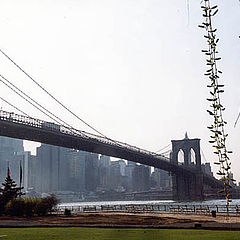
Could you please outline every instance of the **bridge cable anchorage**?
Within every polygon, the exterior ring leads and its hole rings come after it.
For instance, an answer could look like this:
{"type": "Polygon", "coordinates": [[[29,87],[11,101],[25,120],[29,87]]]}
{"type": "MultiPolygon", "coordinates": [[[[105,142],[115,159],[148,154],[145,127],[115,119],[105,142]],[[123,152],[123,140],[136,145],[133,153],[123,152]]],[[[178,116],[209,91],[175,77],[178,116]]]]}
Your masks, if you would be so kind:
{"type": "MultiPolygon", "coordinates": [[[[55,115],[45,108],[40,104],[33,99],[21,90],[16,86],[13,84],[7,79],[0,74],[0,76],[2,79],[0,79],[1,82],[10,89],[26,101],[45,115],[49,117],[51,119],[56,122],[60,125],[63,123],[74,133],[78,132],[86,137],[87,137],[86,135],[79,130],[77,130],[72,127],[72,126],[65,122],[55,115]],[[9,83],[8,84],[2,80],[3,79],[9,83]],[[18,92],[14,89],[16,89],[20,92],[18,92]],[[45,112],[41,109],[44,109],[46,112],[45,112]],[[52,118],[55,117],[56,119],[52,118]],[[47,111],[49,113],[46,113],[47,111]],[[8,85],[10,84],[11,86],[8,85]],[[73,129],[75,130],[74,132],[73,129]],[[33,102],[35,103],[32,103],[33,102]],[[56,120],[57,119],[59,120],[56,120]]],[[[16,108],[15,105],[14,108],[16,108]]],[[[25,114],[25,115],[29,116],[26,114],[25,114]]]]}
{"type": "Polygon", "coordinates": [[[0,97],[0,99],[9,105],[14,108],[18,111],[24,115],[26,115],[27,117],[31,117],[29,115],[21,110],[17,107],[6,100],[4,98],[0,97]]]}
{"type": "Polygon", "coordinates": [[[102,136],[114,142],[116,142],[115,141],[107,137],[102,133],[93,127],[85,121],[82,119],[72,111],[56,98],[48,91],[42,86],[32,77],[22,68],[11,58],[4,52],[0,49],[0,52],[10,61],[21,71],[30,79],[40,88],[46,93],[60,105],[66,110],[90,128],[102,136]]]}

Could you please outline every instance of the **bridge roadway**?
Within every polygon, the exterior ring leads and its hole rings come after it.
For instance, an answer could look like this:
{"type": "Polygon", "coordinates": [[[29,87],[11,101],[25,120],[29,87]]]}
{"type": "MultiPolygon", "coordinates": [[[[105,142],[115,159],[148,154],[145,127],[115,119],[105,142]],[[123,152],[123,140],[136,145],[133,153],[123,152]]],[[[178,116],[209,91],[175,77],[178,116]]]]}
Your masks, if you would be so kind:
{"type": "MultiPolygon", "coordinates": [[[[0,135],[8,137],[21,139],[39,142],[57,146],[80,150],[115,157],[135,162],[165,170],[174,174],[187,175],[192,175],[196,174],[197,169],[175,164],[169,161],[171,160],[163,156],[128,144],[113,140],[100,136],[61,125],[59,125],[41,120],[0,110],[0,135]]],[[[203,174],[203,180],[205,184],[216,188],[222,187],[222,182],[206,174],[203,174]]]]}

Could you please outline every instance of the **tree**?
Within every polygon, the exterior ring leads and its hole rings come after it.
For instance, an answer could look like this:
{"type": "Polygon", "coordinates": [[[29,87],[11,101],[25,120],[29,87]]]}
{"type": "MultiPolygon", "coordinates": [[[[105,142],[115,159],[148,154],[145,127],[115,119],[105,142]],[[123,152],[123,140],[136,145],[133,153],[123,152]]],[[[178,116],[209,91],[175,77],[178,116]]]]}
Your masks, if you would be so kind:
{"type": "Polygon", "coordinates": [[[9,169],[8,168],[8,173],[6,178],[5,180],[3,184],[2,182],[3,187],[1,188],[0,189],[0,214],[2,214],[7,203],[14,199],[21,196],[21,195],[25,195],[20,191],[24,188],[22,187],[17,187],[17,185],[13,179],[11,178],[9,169]]]}

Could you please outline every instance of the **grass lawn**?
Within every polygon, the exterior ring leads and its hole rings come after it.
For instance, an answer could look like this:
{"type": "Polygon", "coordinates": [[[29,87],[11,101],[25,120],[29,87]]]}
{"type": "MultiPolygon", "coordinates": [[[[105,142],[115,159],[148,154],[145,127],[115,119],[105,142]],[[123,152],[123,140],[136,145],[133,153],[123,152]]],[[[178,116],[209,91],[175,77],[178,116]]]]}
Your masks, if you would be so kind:
{"type": "Polygon", "coordinates": [[[240,240],[240,232],[234,231],[220,231],[198,230],[179,230],[157,229],[114,229],[92,228],[0,228],[0,240],[55,240],[87,240],[91,239],[100,240],[127,240],[125,239],[134,240],[139,240],[144,239],[148,240],[159,239],[163,240],[167,239],[176,240],[196,240],[240,240]]]}

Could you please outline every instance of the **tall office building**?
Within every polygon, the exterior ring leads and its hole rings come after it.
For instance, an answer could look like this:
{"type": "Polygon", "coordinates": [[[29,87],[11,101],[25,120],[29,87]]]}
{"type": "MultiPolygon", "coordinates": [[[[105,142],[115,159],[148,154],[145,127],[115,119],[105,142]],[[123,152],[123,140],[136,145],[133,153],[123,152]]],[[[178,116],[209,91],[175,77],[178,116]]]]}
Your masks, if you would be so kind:
{"type": "Polygon", "coordinates": [[[132,179],[133,170],[137,164],[135,162],[127,161],[127,164],[125,168],[125,175],[127,179],[126,180],[127,184],[126,185],[127,191],[130,192],[133,190],[133,181],[132,183],[133,177],[132,179]]]}
{"type": "Polygon", "coordinates": [[[37,161],[36,165],[37,169],[36,174],[37,179],[36,182],[36,190],[40,192],[51,192],[58,191],[61,189],[67,188],[67,177],[69,166],[67,159],[67,154],[69,150],[65,148],[44,144],[37,148],[37,161]]]}
{"type": "Polygon", "coordinates": [[[99,163],[98,154],[92,153],[85,153],[85,190],[89,192],[95,192],[98,185],[98,179],[99,173],[98,169],[99,163]]]}
{"type": "Polygon", "coordinates": [[[32,189],[35,189],[36,183],[36,170],[37,172],[36,165],[36,156],[32,155],[31,156],[31,152],[27,151],[25,152],[24,153],[24,157],[22,162],[21,160],[22,174],[22,186],[23,186],[25,191],[32,189]]]}
{"type": "Polygon", "coordinates": [[[7,170],[8,166],[10,167],[11,175],[11,176],[16,183],[19,184],[19,177],[20,161],[23,161],[24,157],[24,155],[23,140],[4,137],[0,136],[0,182],[1,184],[4,180],[7,174],[7,170]]]}
{"type": "Polygon", "coordinates": [[[111,190],[116,190],[122,185],[121,178],[121,174],[119,161],[112,161],[110,167],[110,171],[109,186],[111,190]]]}
{"type": "Polygon", "coordinates": [[[143,191],[148,191],[150,188],[150,168],[149,166],[141,165],[136,165],[133,170],[132,175],[133,186],[133,190],[138,192],[143,191]]]}
{"type": "Polygon", "coordinates": [[[120,170],[121,176],[126,176],[126,162],[125,161],[121,159],[120,161],[119,159],[120,170]]]}
{"type": "Polygon", "coordinates": [[[9,152],[17,152],[22,153],[24,151],[23,144],[23,140],[0,136],[0,151],[9,152]]]}
{"type": "Polygon", "coordinates": [[[73,151],[69,151],[68,155],[69,169],[68,189],[69,190],[76,192],[81,192],[85,191],[85,159],[86,153],[82,151],[71,150],[73,151]]]}
{"type": "Polygon", "coordinates": [[[108,156],[101,155],[99,161],[99,179],[98,188],[104,190],[108,189],[109,188],[110,178],[110,157],[108,156]]]}

